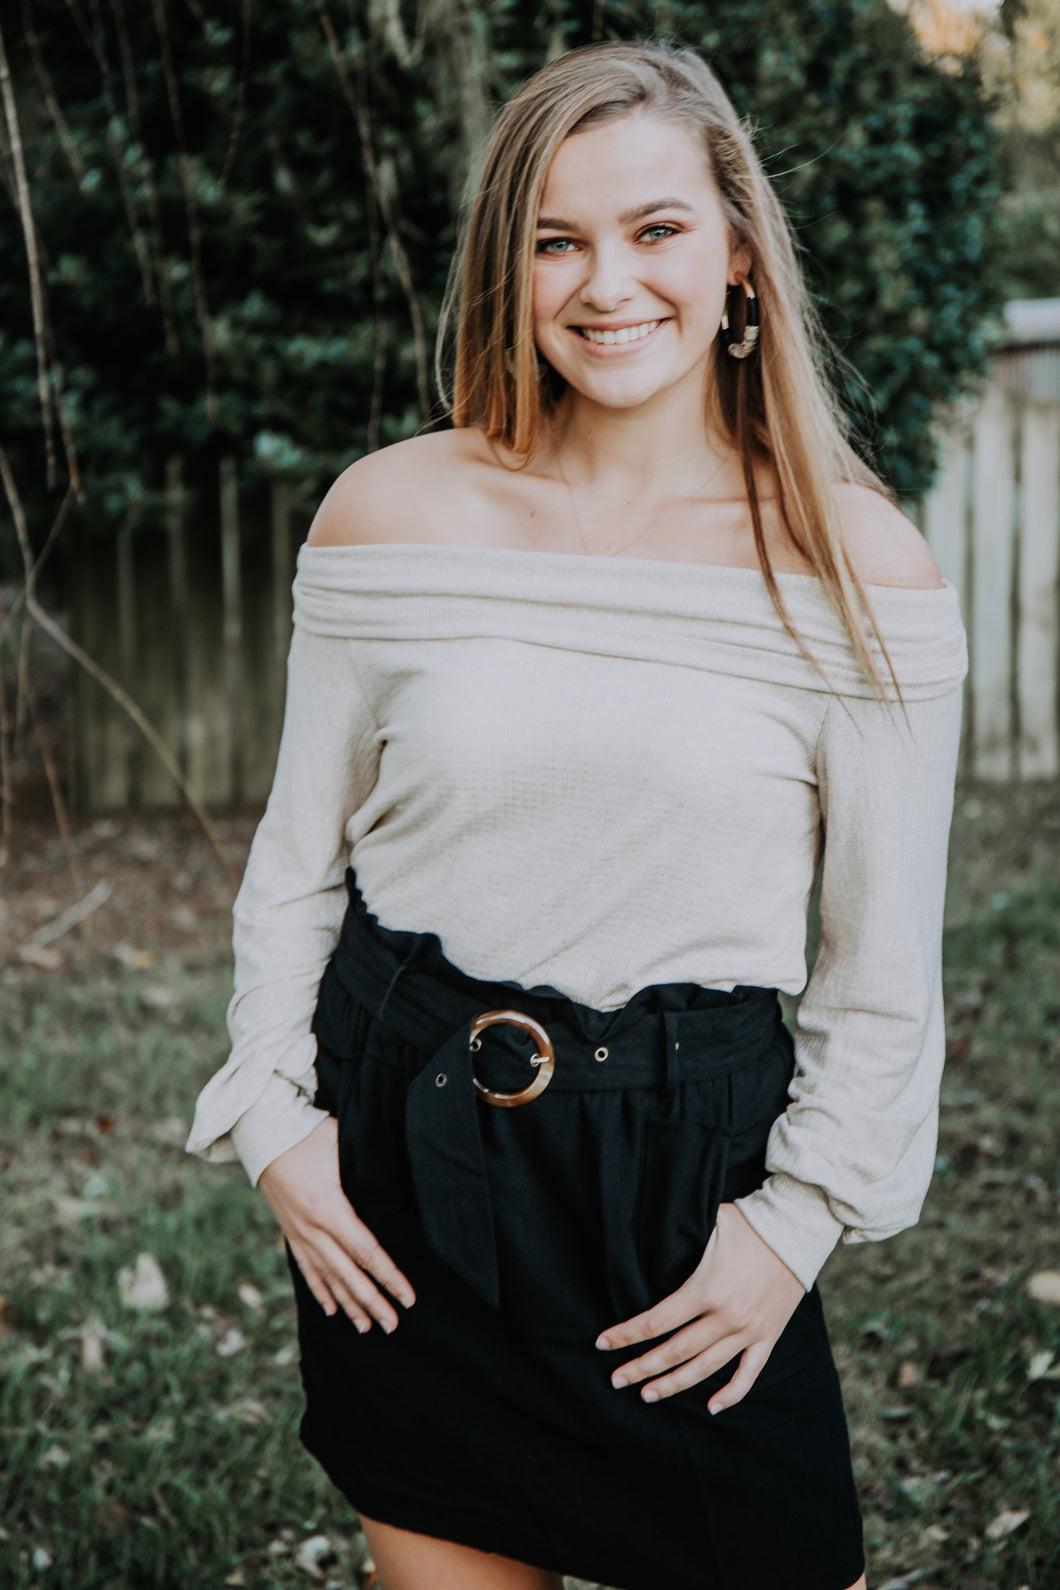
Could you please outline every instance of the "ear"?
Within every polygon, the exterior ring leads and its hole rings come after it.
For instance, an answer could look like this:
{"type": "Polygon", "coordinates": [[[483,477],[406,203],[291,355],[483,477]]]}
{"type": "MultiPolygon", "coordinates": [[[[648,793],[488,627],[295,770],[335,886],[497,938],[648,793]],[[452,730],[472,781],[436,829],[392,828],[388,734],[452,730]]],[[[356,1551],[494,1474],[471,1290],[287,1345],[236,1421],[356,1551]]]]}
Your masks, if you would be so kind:
{"type": "Polygon", "coordinates": [[[734,243],[730,249],[729,264],[727,276],[727,283],[731,286],[737,285],[741,278],[750,274],[753,261],[750,247],[745,243],[734,243]]]}

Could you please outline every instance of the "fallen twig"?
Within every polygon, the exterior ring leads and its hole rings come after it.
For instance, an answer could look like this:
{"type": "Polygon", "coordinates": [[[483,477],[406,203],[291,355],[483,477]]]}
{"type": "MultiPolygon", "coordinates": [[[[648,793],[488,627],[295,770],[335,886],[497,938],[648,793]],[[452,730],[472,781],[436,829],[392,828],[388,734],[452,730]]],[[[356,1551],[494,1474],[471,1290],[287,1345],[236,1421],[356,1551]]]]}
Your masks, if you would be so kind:
{"type": "Polygon", "coordinates": [[[62,936],[71,928],[86,920],[112,894],[113,884],[105,880],[99,880],[86,896],[30,935],[28,942],[33,945],[42,946],[50,944],[62,936]]]}

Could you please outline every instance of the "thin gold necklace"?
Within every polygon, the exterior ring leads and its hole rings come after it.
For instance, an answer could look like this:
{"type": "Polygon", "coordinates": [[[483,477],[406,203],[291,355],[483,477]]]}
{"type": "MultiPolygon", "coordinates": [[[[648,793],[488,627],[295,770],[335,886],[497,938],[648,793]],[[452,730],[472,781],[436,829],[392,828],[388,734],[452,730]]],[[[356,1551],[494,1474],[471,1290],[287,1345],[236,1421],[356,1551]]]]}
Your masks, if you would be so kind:
{"type": "MultiPolygon", "coordinates": [[[[592,552],[586,543],[572,488],[557,449],[556,456],[557,466],[569,497],[575,523],[584,554],[588,556],[618,556],[626,551],[652,529],[658,516],[654,517],[644,529],[624,545],[601,554],[592,552]]],[[[726,461],[726,456],[722,455],[719,463],[697,490],[696,496],[712,484],[726,461]]]]}

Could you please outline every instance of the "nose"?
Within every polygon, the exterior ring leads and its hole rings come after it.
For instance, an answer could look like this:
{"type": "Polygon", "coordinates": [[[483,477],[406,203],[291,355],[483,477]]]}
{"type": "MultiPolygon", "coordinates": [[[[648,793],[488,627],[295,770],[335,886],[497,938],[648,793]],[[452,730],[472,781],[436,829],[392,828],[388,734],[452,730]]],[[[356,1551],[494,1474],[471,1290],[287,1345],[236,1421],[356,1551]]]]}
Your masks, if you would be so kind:
{"type": "Polygon", "coordinates": [[[634,285],[625,254],[621,249],[601,247],[594,250],[588,259],[586,276],[579,293],[580,300],[588,308],[601,313],[611,313],[634,295],[634,285]]]}

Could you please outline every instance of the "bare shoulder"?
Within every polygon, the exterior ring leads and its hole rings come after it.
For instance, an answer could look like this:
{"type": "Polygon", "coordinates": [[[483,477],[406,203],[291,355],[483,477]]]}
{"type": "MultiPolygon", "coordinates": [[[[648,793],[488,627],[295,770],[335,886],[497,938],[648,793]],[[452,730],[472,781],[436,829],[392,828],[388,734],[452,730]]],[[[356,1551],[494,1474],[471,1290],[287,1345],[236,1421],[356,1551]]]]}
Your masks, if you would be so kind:
{"type": "Polygon", "coordinates": [[[944,581],[926,542],[918,529],[904,513],[876,490],[860,484],[844,483],[835,488],[846,546],[858,575],[866,584],[914,589],[942,589],[944,581]]]}
{"type": "Polygon", "coordinates": [[[477,442],[464,431],[450,430],[418,436],[384,447],[355,461],[333,483],[317,510],[307,538],[308,544],[319,546],[439,542],[446,539],[447,526],[459,521],[469,493],[474,491],[474,467],[477,457],[477,442]]]}

